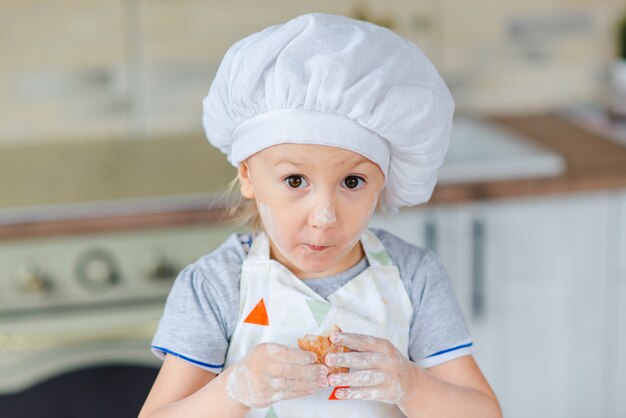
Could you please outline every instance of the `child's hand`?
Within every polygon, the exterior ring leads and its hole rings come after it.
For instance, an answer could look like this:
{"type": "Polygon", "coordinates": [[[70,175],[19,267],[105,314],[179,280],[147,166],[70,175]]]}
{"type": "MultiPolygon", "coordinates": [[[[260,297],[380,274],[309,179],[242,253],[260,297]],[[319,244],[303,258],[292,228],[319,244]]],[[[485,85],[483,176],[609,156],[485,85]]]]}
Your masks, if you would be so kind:
{"type": "Polygon", "coordinates": [[[233,399],[251,408],[261,408],[266,407],[280,400],[291,399],[311,394],[321,387],[328,386],[327,380],[328,368],[323,365],[313,363],[317,360],[315,354],[299,349],[271,343],[264,343],[258,345],[245,357],[235,364],[227,382],[227,393],[233,399]]]}
{"type": "Polygon", "coordinates": [[[327,354],[325,360],[326,364],[330,366],[355,368],[360,370],[348,373],[334,373],[327,376],[330,386],[349,386],[349,388],[340,388],[335,391],[335,396],[339,399],[355,399],[379,401],[392,404],[400,404],[411,387],[411,383],[419,367],[408,359],[388,340],[365,335],[345,333],[333,333],[330,340],[356,351],[343,353],[327,354]]]}

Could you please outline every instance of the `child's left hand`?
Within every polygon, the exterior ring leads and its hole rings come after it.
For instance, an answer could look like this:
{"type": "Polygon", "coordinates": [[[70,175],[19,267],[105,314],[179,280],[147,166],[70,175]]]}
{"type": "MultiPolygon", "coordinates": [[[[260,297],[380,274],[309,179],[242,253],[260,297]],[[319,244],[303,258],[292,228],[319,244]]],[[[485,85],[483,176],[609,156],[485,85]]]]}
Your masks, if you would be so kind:
{"type": "Polygon", "coordinates": [[[354,399],[379,401],[392,404],[398,404],[403,409],[401,404],[411,388],[411,384],[415,381],[416,374],[420,371],[419,366],[409,360],[388,340],[360,334],[342,333],[332,333],[331,342],[342,345],[356,351],[344,353],[327,354],[325,359],[326,365],[352,368],[360,370],[348,373],[334,373],[327,376],[330,386],[351,386],[347,388],[340,388],[336,390],[335,395],[338,399],[354,399]]]}

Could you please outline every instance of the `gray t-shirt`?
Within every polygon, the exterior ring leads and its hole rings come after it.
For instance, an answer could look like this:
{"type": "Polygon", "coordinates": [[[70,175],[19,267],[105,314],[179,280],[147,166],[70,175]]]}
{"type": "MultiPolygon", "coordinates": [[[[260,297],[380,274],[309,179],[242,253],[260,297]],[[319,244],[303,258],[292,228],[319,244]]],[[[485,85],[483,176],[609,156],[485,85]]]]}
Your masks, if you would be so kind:
{"type": "MultiPolygon", "coordinates": [[[[237,323],[240,293],[240,277],[242,265],[252,242],[251,234],[233,234],[216,249],[183,269],[175,281],[166,302],[163,315],[152,343],[152,353],[163,359],[166,354],[175,355],[211,372],[218,373],[222,370],[230,339],[237,323]]],[[[437,255],[431,251],[417,247],[384,230],[370,228],[385,246],[394,265],[398,267],[400,275],[413,307],[409,333],[409,358],[425,368],[474,352],[468,329],[455,297],[446,271],[437,255]]],[[[302,281],[318,294],[325,298],[352,279],[370,265],[364,256],[356,265],[336,275],[302,281]]]]}

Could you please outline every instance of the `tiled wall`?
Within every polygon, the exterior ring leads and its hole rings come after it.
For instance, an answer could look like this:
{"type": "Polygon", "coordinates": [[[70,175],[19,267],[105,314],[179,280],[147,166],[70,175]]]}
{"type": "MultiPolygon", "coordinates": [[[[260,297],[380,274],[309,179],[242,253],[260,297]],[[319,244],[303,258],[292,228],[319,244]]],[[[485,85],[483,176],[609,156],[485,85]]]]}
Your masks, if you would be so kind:
{"type": "Polygon", "coordinates": [[[621,0],[568,1],[544,0],[513,1],[485,0],[471,3],[475,6],[469,9],[462,0],[445,0],[442,68],[461,108],[483,111],[515,112],[564,106],[580,101],[601,100],[606,68],[614,54],[615,40],[614,25],[619,15],[626,12],[626,4],[621,0]]]}
{"type": "Polygon", "coordinates": [[[23,1],[2,2],[0,9],[0,142],[13,143],[55,136],[77,138],[84,136],[117,134],[126,131],[128,124],[127,108],[129,103],[124,22],[124,12],[118,2],[69,0],[44,2],[29,0],[23,1]]]}
{"type": "Polygon", "coordinates": [[[319,11],[349,15],[387,25],[420,45],[436,64],[450,85],[460,111],[489,112],[512,112],[551,108],[580,101],[597,100],[601,92],[603,72],[612,56],[614,44],[612,26],[624,7],[623,0],[484,0],[468,2],[463,0],[309,1],[281,0],[130,0],[114,1],[92,0],[54,0],[47,2],[28,0],[7,1],[0,3],[0,144],[6,145],[40,141],[81,141],[121,137],[138,138],[200,131],[200,103],[225,51],[237,40],[253,32],[306,12],[319,11]]]}

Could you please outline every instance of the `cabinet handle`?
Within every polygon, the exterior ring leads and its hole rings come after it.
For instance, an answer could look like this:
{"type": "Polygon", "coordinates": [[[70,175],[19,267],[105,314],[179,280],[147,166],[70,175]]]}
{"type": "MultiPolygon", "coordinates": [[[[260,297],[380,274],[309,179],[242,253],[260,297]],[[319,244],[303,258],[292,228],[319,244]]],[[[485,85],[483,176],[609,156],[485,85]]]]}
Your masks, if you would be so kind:
{"type": "Polygon", "coordinates": [[[431,220],[427,220],[424,225],[424,235],[425,247],[430,250],[436,253],[438,245],[437,238],[437,227],[435,222],[431,220]]]}
{"type": "Polygon", "coordinates": [[[474,220],[472,226],[472,282],[471,305],[472,318],[475,320],[480,320],[484,318],[486,313],[485,304],[485,226],[483,220],[474,220]]]}

